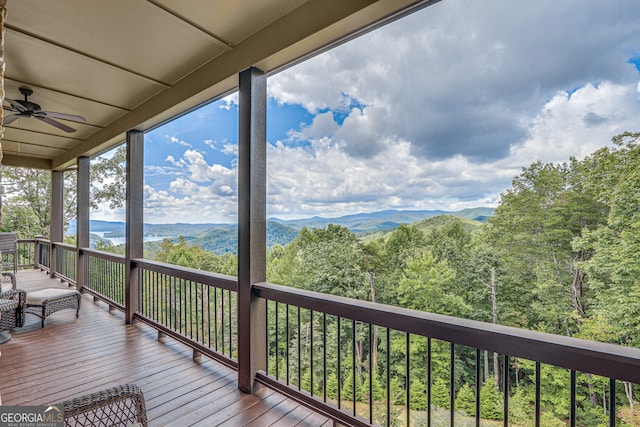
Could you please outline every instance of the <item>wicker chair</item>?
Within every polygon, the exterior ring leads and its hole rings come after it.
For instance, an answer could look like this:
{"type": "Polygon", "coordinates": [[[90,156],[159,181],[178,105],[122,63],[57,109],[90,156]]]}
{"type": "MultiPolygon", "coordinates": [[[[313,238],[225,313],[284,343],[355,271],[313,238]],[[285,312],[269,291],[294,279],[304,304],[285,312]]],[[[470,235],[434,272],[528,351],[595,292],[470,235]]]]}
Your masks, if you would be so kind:
{"type": "Polygon", "coordinates": [[[108,389],[68,400],[58,405],[64,407],[65,426],[99,426],[130,427],[134,426],[147,427],[147,417],[144,396],[142,390],[134,384],[125,384],[108,389]]]}
{"type": "Polygon", "coordinates": [[[10,335],[2,332],[8,331],[14,328],[23,326],[26,312],[26,292],[16,288],[16,276],[9,272],[2,272],[2,282],[3,288],[10,283],[10,289],[4,291],[0,291],[0,343],[8,341],[10,335]]]}
{"type": "MultiPolygon", "coordinates": [[[[7,254],[12,256],[13,273],[16,274],[17,272],[17,233],[13,232],[0,232],[0,252],[3,259],[7,254]]],[[[4,263],[3,266],[4,269],[4,263]]]]}

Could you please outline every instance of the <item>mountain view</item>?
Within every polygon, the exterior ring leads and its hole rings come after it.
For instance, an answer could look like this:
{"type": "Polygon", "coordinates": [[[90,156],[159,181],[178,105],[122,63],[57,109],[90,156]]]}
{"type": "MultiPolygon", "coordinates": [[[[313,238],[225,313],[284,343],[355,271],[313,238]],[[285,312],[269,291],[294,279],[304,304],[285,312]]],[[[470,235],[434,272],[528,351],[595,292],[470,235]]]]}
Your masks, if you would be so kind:
{"type": "MultiPolygon", "coordinates": [[[[450,212],[439,210],[419,210],[413,211],[391,210],[356,214],[333,218],[314,217],[305,219],[285,220],[270,217],[267,222],[267,244],[270,248],[276,245],[285,245],[292,241],[303,228],[323,228],[330,224],[338,225],[349,228],[351,232],[361,237],[390,231],[403,224],[411,224],[442,215],[450,215],[464,219],[481,222],[493,215],[494,208],[481,207],[450,212]]],[[[159,245],[158,241],[165,239],[175,241],[182,235],[186,243],[190,245],[198,244],[205,251],[218,254],[235,253],[237,245],[237,224],[195,224],[177,223],[175,224],[144,224],[144,238],[147,246],[152,248],[159,245]]],[[[125,222],[90,221],[91,245],[101,240],[109,241],[116,246],[124,243],[125,233],[125,222]]],[[[75,221],[71,221],[68,232],[75,230],[75,221]]]]}

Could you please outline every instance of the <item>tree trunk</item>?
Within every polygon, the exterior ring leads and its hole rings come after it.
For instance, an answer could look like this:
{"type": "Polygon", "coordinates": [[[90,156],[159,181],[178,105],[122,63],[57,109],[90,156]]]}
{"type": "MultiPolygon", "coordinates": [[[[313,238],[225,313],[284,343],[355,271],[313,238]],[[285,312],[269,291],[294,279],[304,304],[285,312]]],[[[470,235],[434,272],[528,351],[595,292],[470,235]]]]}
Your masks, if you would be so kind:
{"type": "Polygon", "coordinates": [[[584,273],[581,273],[579,269],[575,269],[572,285],[572,293],[574,309],[578,314],[583,315],[585,314],[584,307],[582,300],[582,285],[585,275],[584,273]]]}
{"type": "Polygon", "coordinates": [[[591,380],[592,379],[592,375],[591,374],[587,374],[588,378],[589,378],[588,387],[589,390],[590,400],[594,407],[597,407],[599,404],[599,397],[597,392],[591,380]]]}
{"type": "Polygon", "coordinates": [[[633,384],[629,382],[625,381],[623,381],[624,388],[626,397],[627,397],[632,414],[634,410],[633,391],[633,384]]]}

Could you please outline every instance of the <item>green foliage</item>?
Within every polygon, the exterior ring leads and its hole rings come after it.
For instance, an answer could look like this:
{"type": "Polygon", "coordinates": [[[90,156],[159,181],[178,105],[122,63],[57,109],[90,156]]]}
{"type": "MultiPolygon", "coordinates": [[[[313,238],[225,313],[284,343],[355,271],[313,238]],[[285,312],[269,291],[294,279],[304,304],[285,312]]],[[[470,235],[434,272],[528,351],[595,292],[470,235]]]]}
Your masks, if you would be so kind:
{"type": "Polygon", "coordinates": [[[173,243],[168,239],[163,240],[161,246],[161,250],[156,254],[155,259],[162,262],[223,274],[232,275],[237,275],[237,260],[235,256],[228,254],[218,256],[213,253],[205,251],[196,245],[188,245],[185,240],[184,237],[180,236],[177,243],[173,243]]]}
{"type": "Polygon", "coordinates": [[[482,385],[480,393],[480,403],[481,401],[480,414],[483,419],[497,420],[503,420],[503,397],[497,386],[493,377],[489,377],[482,385]]]}
{"type": "Polygon", "coordinates": [[[413,309],[444,314],[463,316],[471,311],[470,307],[465,303],[463,297],[451,293],[450,289],[455,278],[455,271],[449,267],[447,261],[436,261],[430,251],[426,251],[407,261],[406,268],[398,286],[398,299],[401,306],[413,309]]]}
{"type": "Polygon", "coordinates": [[[427,387],[423,382],[416,378],[412,378],[410,388],[410,402],[412,410],[422,411],[426,411],[428,408],[427,387]]]}
{"type": "Polygon", "coordinates": [[[466,382],[460,389],[456,395],[455,404],[455,409],[458,411],[462,411],[466,414],[470,416],[475,416],[475,390],[466,382]]]}
{"type": "Polygon", "coordinates": [[[431,394],[431,398],[432,404],[438,407],[446,409],[450,409],[450,402],[449,383],[445,379],[441,378],[437,378],[432,385],[431,394]]]}
{"type": "Polygon", "coordinates": [[[534,415],[534,406],[535,398],[530,389],[526,387],[518,387],[509,399],[509,419],[515,424],[522,427],[533,427],[535,418],[534,415]]]}

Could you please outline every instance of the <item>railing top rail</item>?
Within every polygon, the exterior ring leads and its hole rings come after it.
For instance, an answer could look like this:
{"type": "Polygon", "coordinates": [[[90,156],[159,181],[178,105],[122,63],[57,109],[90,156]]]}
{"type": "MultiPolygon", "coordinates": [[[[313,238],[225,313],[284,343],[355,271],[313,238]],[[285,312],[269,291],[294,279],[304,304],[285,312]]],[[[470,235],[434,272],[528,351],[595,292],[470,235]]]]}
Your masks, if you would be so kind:
{"type": "Polygon", "coordinates": [[[144,259],[135,259],[131,261],[138,267],[155,272],[172,276],[182,279],[187,280],[236,292],[238,288],[238,282],[236,277],[185,267],[144,259]]]}
{"type": "Polygon", "coordinates": [[[442,340],[470,347],[540,362],[578,371],[636,383],[640,383],[640,349],[527,330],[477,321],[430,313],[309,291],[267,283],[260,283],[253,286],[253,294],[259,297],[350,319],[409,333],[442,340]]]}
{"type": "Polygon", "coordinates": [[[116,254],[109,252],[103,251],[87,248],[80,248],[80,253],[86,255],[116,263],[125,264],[125,256],[120,254],[116,254]]]}
{"type": "Polygon", "coordinates": [[[51,243],[54,247],[63,249],[67,250],[76,251],[76,246],[74,245],[69,244],[61,242],[51,242],[51,243]]]}

